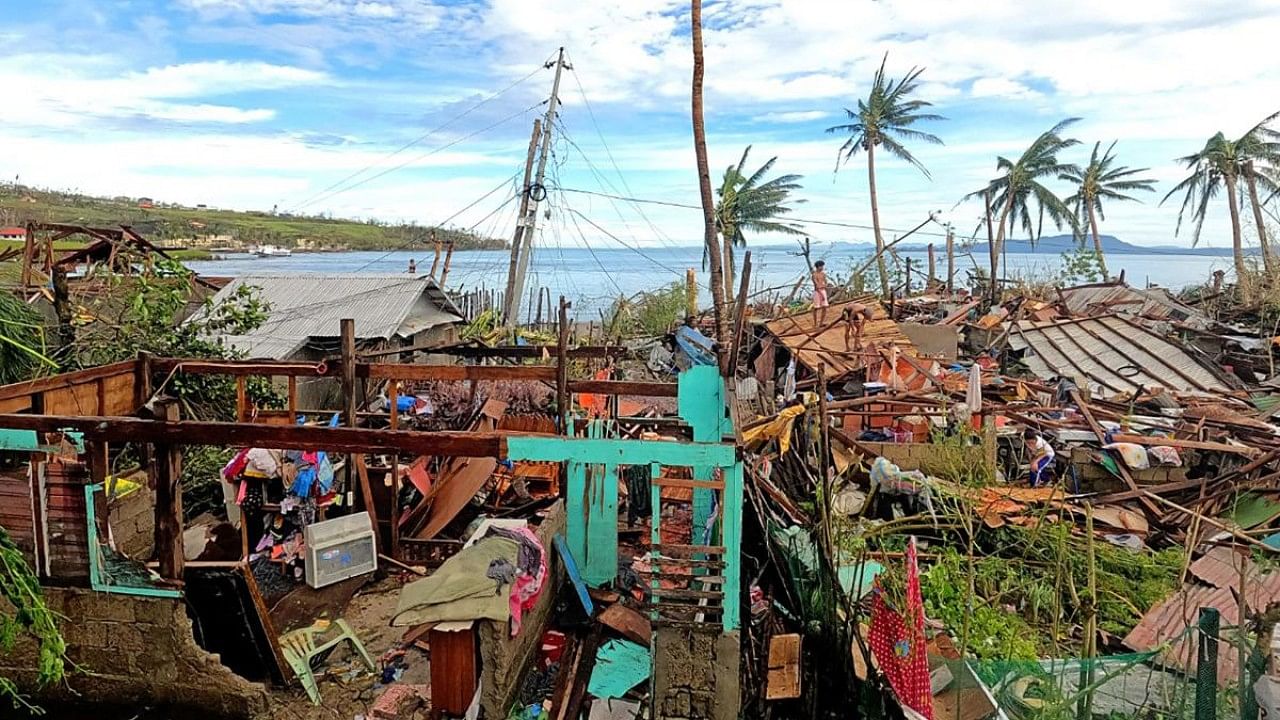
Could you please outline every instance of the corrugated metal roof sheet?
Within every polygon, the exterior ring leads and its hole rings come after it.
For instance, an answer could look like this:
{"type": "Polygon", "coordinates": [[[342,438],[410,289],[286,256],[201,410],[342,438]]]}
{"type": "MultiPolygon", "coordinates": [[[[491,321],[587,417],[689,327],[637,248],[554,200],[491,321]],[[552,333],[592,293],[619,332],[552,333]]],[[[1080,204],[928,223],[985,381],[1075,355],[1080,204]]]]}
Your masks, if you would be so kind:
{"type": "Polygon", "coordinates": [[[859,301],[855,300],[830,306],[826,309],[824,328],[818,325],[818,311],[814,310],[783,316],[765,323],[764,328],[789,350],[801,365],[816,370],[822,364],[829,379],[841,377],[863,368],[870,362],[880,363],[882,359],[874,347],[885,348],[896,346],[905,354],[914,356],[918,354],[912,342],[888,316],[881,305],[873,300],[861,301],[873,309],[873,318],[865,323],[863,334],[864,348],[859,349],[846,342],[846,324],[841,318],[844,308],[859,301]]]}
{"type": "Polygon", "coordinates": [[[1073,315],[1093,316],[1103,314],[1120,313],[1154,320],[1176,322],[1201,330],[1209,329],[1210,319],[1204,313],[1175,299],[1163,288],[1139,289],[1120,283],[1100,283],[1061,289],[1060,293],[1068,311],[1073,315]]]}
{"type": "Polygon", "coordinates": [[[1011,330],[1009,344],[1013,350],[1027,350],[1024,360],[1033,373],[1043,378],[1058,376],[1083,378],[1101,387],[1103,395],[1130,393],[1141,387],[1161,387],[1175,391],[1210,394],[1233,389],[1222,377],[1178,345],[1123,317],[1112,315],[1055,322],[1018,322],[1011,330]]]}
{"type": "MultiPolygon", "coordinates": [[[[1222,627],[1236,626],[1239,618],[1239,603],[1233,594],[1239,586],[1238,566],[1234,573],[1230,571],[1229,561],[1224,564],[1216,558],[1199,568],[1222,586],[1197,584],[1187,585],[1152,608],[1122,641],[1126,646],[1136,651],[1150,651],[1170,643],[1160,654],[1159,659],[1166,665],[1189,672],[1195,670],[1197,636],[1190,629],[1197,624],[1200,607],[1212,607],[1220,610],[1222,627]]],[[[1280,600],[1280,573],[1257,574],[1257,567],[1251,563],[1243,599],[1252,612],[1263,609],[1280,600]]],[[[1226,650],[1225,644],[1218,654],[1218,678],[1220,685],[1232,684],[1237,676],[1237,652],[1226,650]]],[[[1192,570],[1206,560],[1207,556],[1192,566],[1192,570]]]]}
{"type": "Polygon", "coordinates": [[[438,325],[462,321],[461,314],[429,276],[344,274],[340,275],[294,274],[290,275],[252,275],[235,278],[212,298],[215,305],[233,296],[241,286],[258,287],[258,297],[270,305],[269,319],[249,335],[223,336],[222,340],[256,357],[284,358],[309,338],[333,338],[339,335],[342,318],[354,318],[357,339],[388,339],[397,334],[407,336],[438,325]]]}

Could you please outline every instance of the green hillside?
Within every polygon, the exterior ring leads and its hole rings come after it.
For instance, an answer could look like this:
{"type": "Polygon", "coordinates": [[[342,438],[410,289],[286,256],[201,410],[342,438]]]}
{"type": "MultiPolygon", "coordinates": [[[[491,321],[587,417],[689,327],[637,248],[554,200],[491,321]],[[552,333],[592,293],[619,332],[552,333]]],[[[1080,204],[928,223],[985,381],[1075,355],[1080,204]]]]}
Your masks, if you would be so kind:
{"type": "Polygon", "coordinates": [[[24,225],[28,220],[98,226],[131,225],[144,236],[158,244],[211,248],[239,248],[261,244],[272,244],[293,248],[319,250],[375,250],[428,245],[433,229],[438,240],[453,240],[457,249],[502,249],[506,244],[505,240],[481,237],[461,229],[427,227],[253,211],[246,212],[169,204],[142,198],[103,198],[9,184],[0,187],[0,226],[24,225]]]}

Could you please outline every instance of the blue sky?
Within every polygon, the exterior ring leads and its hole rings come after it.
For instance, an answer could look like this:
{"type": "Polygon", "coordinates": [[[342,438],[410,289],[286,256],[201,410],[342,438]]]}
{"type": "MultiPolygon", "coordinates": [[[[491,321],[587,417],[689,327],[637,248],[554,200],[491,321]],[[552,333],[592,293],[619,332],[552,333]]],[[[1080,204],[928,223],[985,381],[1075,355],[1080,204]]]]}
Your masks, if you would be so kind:
{"type": "MultiPolygon", "coordinates": [[[[491,0],[479,2],[416,0],[49,0],[37,3],[0,0],[0,86],[8,89],[0,135],[0,178],[100,194],[146,195],[173,202],[452,224],[508,236],[514,219],[511,180],[522,167],[531,124],[550,88],[551,72],[541,66],[564,44],[573,67],[562,83],[563,116],[550,173],[559,187],[697,204],[689,112],[688,2],[661,0],[491,0]]],[[[888,228],[911,228],[935,209],[964,232],[972,230],[980,209],[957,201],[991,177],[996,155],[1016,155],[1031,138],[1063,117],[1079,115],[1077,159],[1083,163],[1094,141],[1115,141],[1123,164],[1150,168],[1161,189],[1138,204],[1109,207],[1103,231],[1140,244],[1189,244],[1189,237],[1175,238],[1176,204],[1156,205],[1182,173],[1172,159],[1192,152],[1218,129],[1235,136],[1280,107],[1280,7],[1272,0],[1168,0],[1159,3],[1076,0],[957,2],[950,0],[705,0],[707,75],[706,110],[713,180],[751,144],[756,162],[778,155],[777,170],[805,175],[799,217],[860,224],[870,221],[863,160],[832,173],[841,138],[824,133],[866,89],[872,72],[887,51],[892,76],[925,65],[923,93],[948,120],[931,127],[947,145],[916,147],[933,180],[894,160],[879,164],[882,218],[888,228]]],[[[638,205],[575,193],[553,193],[541,240],[545,244],[697,244],[701,230],[698,212],[658,205],[638,205]]],[[[810,226],[816,241],[870,241],[866,229],[810,226]]],[[[1205,226],[1204,244],[1229,245],[1224,206],[1205,226]]]]}

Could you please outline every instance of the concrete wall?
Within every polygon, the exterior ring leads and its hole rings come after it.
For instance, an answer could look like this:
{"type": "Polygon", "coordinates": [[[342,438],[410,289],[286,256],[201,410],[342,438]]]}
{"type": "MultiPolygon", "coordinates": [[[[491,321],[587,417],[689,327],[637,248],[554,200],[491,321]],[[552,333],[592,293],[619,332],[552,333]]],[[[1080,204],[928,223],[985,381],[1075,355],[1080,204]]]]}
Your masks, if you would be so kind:
{"type": "MultiPolygon", "coordinates": [[[[1081,492],[1121,492],[1129,489],[1122,479],[1112,474],[1094,459],[1097,451],[1082,447],[1072,448],[1070,461],[1079,479],[1081,492]]],[[[1185,481],[1187,477],[1187,467],[1159,466],[1141,470],[1129,470],[1137,485],[1144,486],[1185,481]]],[[[1189,458],[1184,455],[1184,465],[1189,458]]]]}
{"type": "Polygon", "coordinates": [[[522,626],[519,635],[511,637],[509,624],[505,622],[484,621],[478,622],[481,659],[481,703],[483,716],[490,718],[505,718],[520,684],[537,648],[556,601],[556,592],[564,580],[564,569],[553,543],[553,536],[565,533],[566,519],[563,500],[554,505],[536,532],[548,558],[548,575],[535,606],[522,616],[522,626]]]}
{"type": "MultiPolygon", "coordinates": [[[[238,677],[220,663],[217,657],[198,648],[193,638],[191,624],[181,601],[102,593],[79,589],[45,587],[45,598],[51,609],[66,618],[59,625],[67,643],[69,660],[80,666],[80,672],[69,671],[64,685],[39,689],[33,684],[37,650],[33,641],[22,637],[12,652],[0,655],[0,675],[8,676],[49,711],[49,717],[60,717],[59,707],[91,706],[95,709],[157,707],[172,709],[174,718],[251,718],[266,710],[265,688],[238,677]]],[[[13,609],[0,604],[0,615],[13,609]]]]}
{"type": "Polygon", "coordinates": [[[656,717],[666,720],[731,720],[738,717],[740,706],[740,638],[737,632],[725,634],[670,627],[655,627],[653,639],[654,664],[653,673],[654,708],[656,717]]]}
{"type": "MultiPolygon", "coordinates": [[[[921,470],[927,474],[939,474],[938,459],[940,455],[939,446],[929,443],[860,442],[863,446],[894,463],[903,470],[921,470]]],[[[995,443],[984,441],[983,444],[964,447],[948,448],[947,453],[960,453],[965,460],[963,464],[975,466],[986,463],[990,468],[995,468],[995,443]]],[[[991,439],[991,434],[987,433],[986,438],[991,439]]]]}
{"type": "MultiPolygon", "coordinates": [[[[108,517],[108,521],[117,549],[132,558],[144,560],[151,556],[154,544],[154,526],[155,520],[154,493],[144,485],[124,496],[116,499],[111,506],[108,517]]],[[[103,495],[99,492],[95,501],[97,507],[102,507],[103,495]]]]}

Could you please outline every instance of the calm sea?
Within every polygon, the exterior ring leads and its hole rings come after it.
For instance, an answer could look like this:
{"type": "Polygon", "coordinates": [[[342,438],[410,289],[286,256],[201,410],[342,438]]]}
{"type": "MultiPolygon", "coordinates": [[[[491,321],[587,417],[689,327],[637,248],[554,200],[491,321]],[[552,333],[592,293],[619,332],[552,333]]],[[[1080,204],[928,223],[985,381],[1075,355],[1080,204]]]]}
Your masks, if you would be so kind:
{"type": "MultiPolygon", "coordinates": [[[[592,320],[616,298],[656,289],[674,282],[683,282],[687,268],[697,269],[702,287],[700,302],[709,303],[700,247],[674,247],[589,249],[580,246],[571,248],[536,248],[525,289],[548,287],[553,298],[563,295],[573,302],[575,315],[582,321],[592,320]]],[[[302,253],[280,258],[259,258],[246,254],[228,254],[217,260],[187,263],[199,273],[216,276],[285,273],[311,273],[329,275],[406,272],[411,259],[416,261],[419,274],[430,271],[432,251],[363,251],[334,253],[302,253]]],[[[1141,287],[1149,283],[1175,288],[1207,282],[1215,269],[1231,270],[1231,257],[1146,254],[1109,256],[1109,268],[1113,274],[1123,269],[1130,284],[1141,287]]],[[[452,290],[463,292],[481,288],[501,290],[505,285],[510,255],[505,251],[455,252],[447,282],[452,290]]],[[[784,296],[806,270],[804,259],[786,246],[752,247],[752,291],[778,287],[784,296]]],[[[1012,278],[1050,279],[1059,275],[1062,261],[1057,255],[1008,253],[1005,275],[1012,278]]],[[[843,279],[870,257],[864,247],[829,245],[813,247],[813,260],[825,259],[829,275],[843,279]]],[[[986,264],[985,256],[957,256],[957,283],[964,282],[977,263],[986,264]]],[[[912,259],[913,271],[926,269],[925,252],[908,252],[900,257],[912,259]]],[[[938,274],[945,272],[945,259],[938,253],[938,274]]],[[[921,278],[913,272],[914,284],[921,278]]]]}

